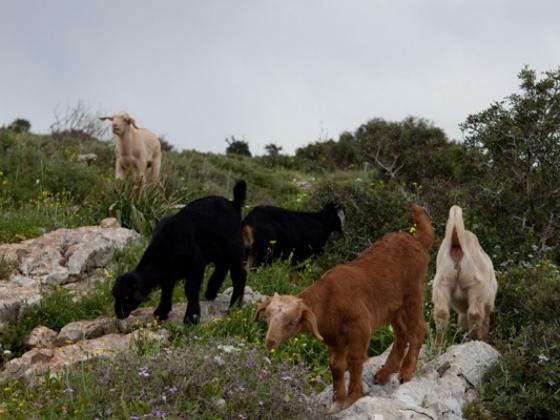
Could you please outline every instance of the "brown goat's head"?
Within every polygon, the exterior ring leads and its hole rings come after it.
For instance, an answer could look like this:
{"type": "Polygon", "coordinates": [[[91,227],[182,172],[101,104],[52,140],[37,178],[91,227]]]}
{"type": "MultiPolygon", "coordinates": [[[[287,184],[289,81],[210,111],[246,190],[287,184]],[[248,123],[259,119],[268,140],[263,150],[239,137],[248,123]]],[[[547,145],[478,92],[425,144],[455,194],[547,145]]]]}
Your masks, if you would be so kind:
{"type": "Polygon", "coordinates": [[[138,128],[134,119],[126,112],[122,111],[113,115],[107,116],[102,116],[98,118],[103,121],[108,120],[112,121],[112,129],[113,133],[119,136],[123,135],[129,127],[131,125],[136,128],[138,128]]]}
{"type": "Polygon", "coordinates": [[[274,296],[266,301],[259,307],[255,316],[255,322],[259,322],[260,313],[265,311],[268,319],[268,328],[266,336],[266,347],[269,349],[277,348],[288,339],[303,331],[309,332],[322,342],[323,338],[319,332],[316,317],[312,310],[299,298],[295,296],[274,294],[274,296]]]}

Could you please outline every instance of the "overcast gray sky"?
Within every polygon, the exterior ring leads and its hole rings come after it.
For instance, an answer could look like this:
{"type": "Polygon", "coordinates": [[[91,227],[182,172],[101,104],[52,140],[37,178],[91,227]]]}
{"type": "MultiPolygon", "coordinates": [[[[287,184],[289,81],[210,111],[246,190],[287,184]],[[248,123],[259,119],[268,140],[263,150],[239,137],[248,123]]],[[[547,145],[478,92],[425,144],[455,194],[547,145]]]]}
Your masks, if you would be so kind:
{"type": "Polygon", "coordinates": [[[0,126],[20,117],[30,119],[33,131],[46,133],[54,118],[54,109],[64,110],[82,100],[92,111],[129,111],[141,126],[148,127],[180,148],[224,152],[226,137],[233,135],[248,141],[253,154],[262,154],[264,145],[274,142],[288,152],[317,139],[336,138],[344,130],[352,131],[374,116],[397,121],[409,115],[427,118],[444,129],[451,139],[462,139],[457,125],[469,115],[518,90],[517,74],[525,63],[540,72],[560,66],[560,1],[424,0],[328,1],[324,0],[244,1],[46,0],[0,0],[0,126]]]}

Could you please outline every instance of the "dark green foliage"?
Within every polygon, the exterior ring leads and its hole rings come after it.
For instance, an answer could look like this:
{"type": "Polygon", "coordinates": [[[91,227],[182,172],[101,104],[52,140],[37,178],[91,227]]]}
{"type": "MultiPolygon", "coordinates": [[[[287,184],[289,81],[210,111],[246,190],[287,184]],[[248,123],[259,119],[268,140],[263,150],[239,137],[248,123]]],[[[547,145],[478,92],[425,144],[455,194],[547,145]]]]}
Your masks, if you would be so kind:
{"type": "Polygon", "coordinates": [[[466,135],[465,142],[469,148],[481,151],[477,163],[480,168],[491,174],[491,181],[485,186],[493,195],[493,200],[487,204],[497,213],[504,214],[515,210],[515,218],[499,218],[495,221],[501,226],[507,222],[516,237],[520,238],[527,232],[535,232],[537,250],[541,255],[551,247],[557,256],[559,243],[557,228],[560,224],[560,173],[558,169],[560,160],[560,70],[546,72],[543,78],[539,80],[535,71],[526,67],[519,74],[521,91],[495,103],[486,110],[468,117],[462,127],[466,135]]]}
{"type": "Polygon", "coordinates": [[[491,330],[493,336],[506,341],[520,332],[523,328],[535,323],[541,322],[551,323],[560,320],[560,312],[558,308],[558,300],[560,296],[560,273],[557,267],[545,261],[540,261],[533,266],[527,268],[512,266],[498,276],[499,292],[497,296],[495,313],[493,317],[491,330]]]}
{"type": "Polygon", "coordinates": [[[6,128],[16,133],[24,133],[29,132],[29,131],[31,127],[31,123],[27,120],[25,119],[19,118],[15,120],[6,128]]]}
{"type": "Polygon", "coordinates": [[[235,154],[243,156],[251,157],[251,151],[250,153],[248,142],[244,140],[239,140],[232,136],[230,139],[225,140],[228,145],[226,149],[226,154],[235,154]]]}
{"type": "Polygon", "coordinates": [[[540,419],[545,420],[557,418],[560,411],[560,396],[558,392],[558,386],[560,382],[560,328],[559,319],[552,322],[544,322],[532,323],[521,330],[519,334],[503,344],[499,348],[502,352],[503,360],[492,368],[484,377],[481,401],[485,408],[489,410],[494,418],[513,419],[540,419]]]}

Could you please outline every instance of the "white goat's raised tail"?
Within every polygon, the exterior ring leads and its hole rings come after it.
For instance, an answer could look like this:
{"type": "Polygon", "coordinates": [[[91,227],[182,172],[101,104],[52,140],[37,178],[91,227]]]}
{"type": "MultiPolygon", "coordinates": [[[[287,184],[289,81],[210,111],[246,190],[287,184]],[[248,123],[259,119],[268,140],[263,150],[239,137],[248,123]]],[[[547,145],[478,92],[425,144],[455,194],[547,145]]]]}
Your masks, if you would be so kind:
{"type": "Polygon", "coordinates": [[[459,328],[467,332],[475,339],[481,339],[487,334],[489,327],[489,317],[494,308],[494,302],[497,290],[497,283],[492,262],[490,258],[481,247],[475,234],[465,229],[461,207],[454,205],[450,209],[444,238],[439,249],[436,262],[436,273],[433,285],[432,300],[434,304],[434,309],[433,313],[436,325],[436,341],[441,344],[449,321],[449,309],[450,305],[457,313],[459,328]]]}
{"type": "Polygon", "coordinates": [[[465,244],[465,231],[462,210],[460,206],[454,205],[450,208],[449,217],[446,226],[445,238],[451,238],[449,252],[452,260],[458,263],[462,258],[464,254],[462,244],[465,244]]]}

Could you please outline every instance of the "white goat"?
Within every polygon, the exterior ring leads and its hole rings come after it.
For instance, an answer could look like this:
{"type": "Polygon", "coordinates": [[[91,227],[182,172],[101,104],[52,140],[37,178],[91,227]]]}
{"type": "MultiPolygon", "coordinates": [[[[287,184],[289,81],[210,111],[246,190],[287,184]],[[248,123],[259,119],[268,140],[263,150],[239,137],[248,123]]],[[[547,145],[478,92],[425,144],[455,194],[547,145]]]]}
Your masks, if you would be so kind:
{"type": "Polygon", "coordinates": [[[489,327],[489,317],[494,308],[494,303],[498,285],[496,279],[492,262],[480,245],[475,234],[465,229],[462,214],[462,209],[455,204],[450,210],[445,235],[438,252],[436,263],[436,273],[433,285],[432,301],[434,305],[433,313],[436,325],[436,342],[441,345],[449,320],[449,305],[457,312],[459,328],[464,331],[468,331],[473,339],[481,339],[487,334],[489,327]]]}
{"type": "Polygon", "coordinates": [[[121,183],[124,181],[127,169],[132,169],[135,175],[135,179],[141,186],[148,182],[155,184],[159,184],[159,177],[161,161],[161,147],[160,142],[156,135],[148,129],[142,128],[138,128],[134,119],[126,112],[122,111],[112,115],[99,117],[100,121],[109,120],[112,122],[112,131],[117,136],[116,149],[116,171],[115,175],[117,183],[121,183]],[[152,171],[147,171],[149,167],[152,171]]]}

